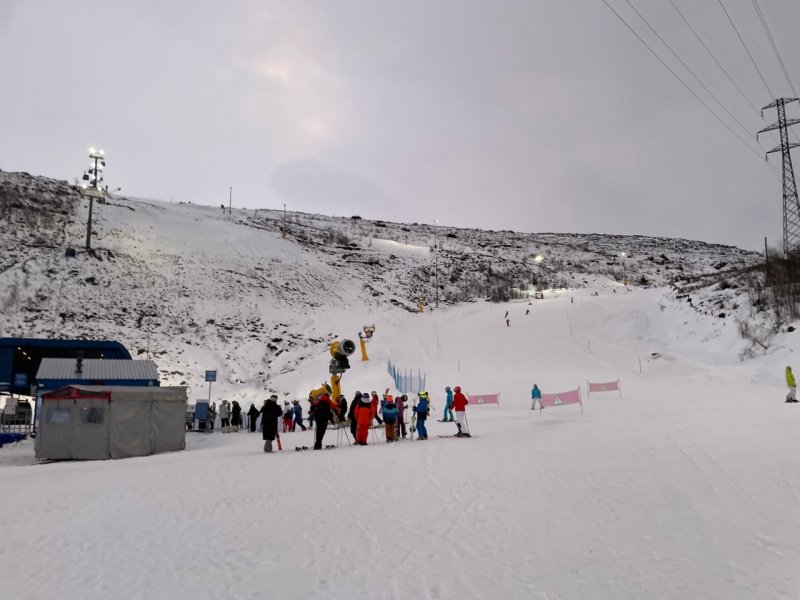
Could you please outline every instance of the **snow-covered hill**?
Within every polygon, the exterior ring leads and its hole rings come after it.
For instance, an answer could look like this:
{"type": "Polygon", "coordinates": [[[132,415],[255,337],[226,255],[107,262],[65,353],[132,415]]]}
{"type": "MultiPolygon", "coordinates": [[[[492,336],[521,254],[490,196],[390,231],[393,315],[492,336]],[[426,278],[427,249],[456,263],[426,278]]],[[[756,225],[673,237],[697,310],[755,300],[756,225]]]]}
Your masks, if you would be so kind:
{"type": "Polygon", "coordinates": [[[644,286],[663,286],[680,278],[753,264],[759,255],[735,248],[684,240],[623,236],[479,231],[427,224],[400,224],[288,212],[286,238],[282,239],[283,212],[267,210],[235,210],[230,215],[219,208],[116,197],[94,205],[92,251],[83,250],[89,201],[65,183],[25,174],[0,172],[0,317],[0,336],[109,338],[121,341],[139,356],[152,355],[159,364],[164,382],[201,389],[204,369],[218,369],[222,392],[245,396],[257,390],[280,389],[279,376],[324,353],[329,342],[337,336],[354,338],[363,324],[377,322],[385,309],[415,312],[421,297],[429,310],[435,302],[435,283],[438,270],[440,310],[451,310],[457,303],[495,298],[526,298],[535,290],[587,290],[607,294],[644,286]],[[77,249],[77,257],[65,257],[68,246],[77,249]],[[436,262],[432,251],[435,239],[440,247],[436,262]]]}

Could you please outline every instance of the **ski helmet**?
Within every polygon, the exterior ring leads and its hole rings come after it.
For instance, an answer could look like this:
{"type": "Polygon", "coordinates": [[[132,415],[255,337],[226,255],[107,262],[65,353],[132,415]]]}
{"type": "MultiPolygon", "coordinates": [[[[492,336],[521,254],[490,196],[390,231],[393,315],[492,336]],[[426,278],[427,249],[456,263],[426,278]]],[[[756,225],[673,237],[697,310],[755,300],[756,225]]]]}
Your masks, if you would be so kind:
{"type": "Polygon", "coordinates": [[[460,386],[456,386],[454,389],[455,392],[457,393],[461,392],[461,390],[460,386]]]}

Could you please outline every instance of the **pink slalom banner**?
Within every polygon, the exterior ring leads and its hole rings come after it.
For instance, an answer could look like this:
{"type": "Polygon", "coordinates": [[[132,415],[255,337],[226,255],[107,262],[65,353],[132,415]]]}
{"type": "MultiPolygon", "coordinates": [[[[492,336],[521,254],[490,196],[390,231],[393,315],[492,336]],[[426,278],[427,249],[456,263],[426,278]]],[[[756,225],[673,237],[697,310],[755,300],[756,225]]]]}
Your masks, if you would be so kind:
{"type": "Polygon", "coordinates": [[[498,393],[496,394],[470,395],[468,397],[470,405],[488,405],[493,404],[499,406],[499,402],[500,394],[498,393]]]}
{"type": "Polygon", "coordinates": [[[554,407],[572,404],[579,404],[581,407],[581,412],[583,413],[581,394],[581,387],[577,388],[577,389],[559,393],[542,394],[539,400],[540,406],[540,412],[543,407],[554,407]]]}
{"type": "Polygon", "coordinates": [[[599,392],[618,391],[621,399],[621,385],[620,380],[616,380],[616,381],[600,383],[592,383],[587,381],[588,391],[588,396],[593,392],[599,392]]]}

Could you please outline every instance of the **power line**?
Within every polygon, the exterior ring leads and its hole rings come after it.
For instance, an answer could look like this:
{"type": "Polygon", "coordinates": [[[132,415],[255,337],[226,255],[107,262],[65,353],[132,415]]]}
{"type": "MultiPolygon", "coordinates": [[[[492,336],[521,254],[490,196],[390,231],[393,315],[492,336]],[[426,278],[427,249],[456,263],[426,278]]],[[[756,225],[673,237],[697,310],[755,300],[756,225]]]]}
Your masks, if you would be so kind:
{"type": "MultiPolygon", "coordinates": [[[[669,2],[698,41],[721,70],[726,76],[730,82],[752,109],[756,112],[760,112],[760,110],[749,98],[738,85],[729,72],[723,65],[688,20],[684,14],[672,0],[668,0],[669,2]]],[[[770,165],[770,167],[773,171],[774,175],[779,179],[777,171],[770,165]]],[[[772,136],[776,143],[778,142],[773,132],[772,136]]],[[[761,143],[757,140],[759,147],[761,143]]]]}
{"type": "Polygon", "coordinates": [[[755,112],[759,112],[759,108],[753,103],[736,83],[730,74],[727,70],[716,57],[695,29],[689,22],[682,12],[678,9],[673,0],[668,0],[678,14],[706,51],[726,76],[731,83],[740,94],[755,112]]]}
{"type": "Polygon", "coordinates": [[[769,28],[764,15],[759,5],[757,0],[753,0],[753,4],[764,28],[773,50],[777,58],[783,72],[792,90],[795,97],[799,96],[789,75],[783,60],[777,47],[774,39],[769,28]]]}
{"type": "Polygon", "coordinates": [[[680,57],[672,48],[659,34],[648,21],[629,0],[625,0],[626,2],[662,43],[679,62],[703,88],[720,106],[745,132],[749,133],[749,129],[742,124],[726,107],[719,99],[698,77],[694,72],[680,57]]]}
{"type": "Polygon", "coordinates": [[[768,92],[770,99],[775,98],[775,95],[771,91],[763,75],[757,65],[754,59],[742,37],[724,5],[722,0],[718,0],[719,3],[728,20],[736,33],[749,58],[750,58],[751,62],[758,73],[768,92]]]}
{"type": "Polygon", "coordinates": [[[761,158],[761,154],[751,146],[737,133],[701,98],[691,88],[653,49],[606,0],[601,0],[607,7],[639,40],[653,55],[682,85],[728,130],[749,150],[761,158]]]}

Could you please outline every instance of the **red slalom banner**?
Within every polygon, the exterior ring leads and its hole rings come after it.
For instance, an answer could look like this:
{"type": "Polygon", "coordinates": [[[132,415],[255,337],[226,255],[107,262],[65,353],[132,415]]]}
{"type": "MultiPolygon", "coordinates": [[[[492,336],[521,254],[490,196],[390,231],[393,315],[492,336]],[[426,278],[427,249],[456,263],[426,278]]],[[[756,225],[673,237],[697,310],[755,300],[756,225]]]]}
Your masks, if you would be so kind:
{"type": "Polygon", "coordinates": [[[470,405],[479,405],[490,404],[499,405],[499,398],[500,394],[498,393],[495,394],[471,395],[468,397],[470,405]]]}
{"type": "Polygon", "coordinates": [[[588,396],[593,392],[597,392],[618,391],[621,398],[621,385],[620,380],[616,380],[616,381],[600,383],[592,383],[587,381],[588,391],[588,396]]]}
{"type": "Polygon", "coordinates": [[[539,400],[540,406],[540,412],[543,407],[553,407],[572,404],[580,404],[582,414],[583,411],[580,387],[576,389],[560,393],[542,394],[539,400]]]}

